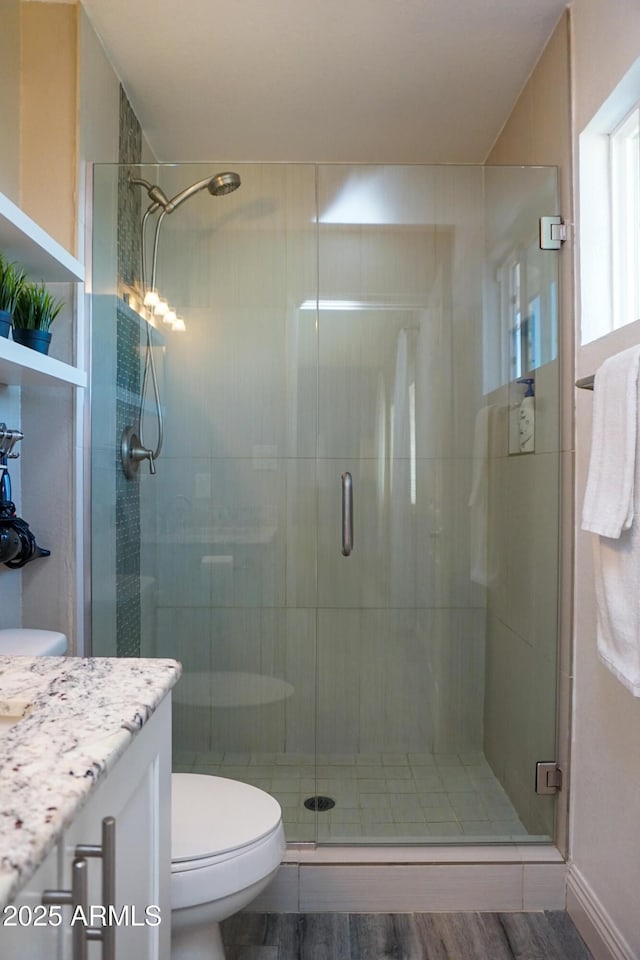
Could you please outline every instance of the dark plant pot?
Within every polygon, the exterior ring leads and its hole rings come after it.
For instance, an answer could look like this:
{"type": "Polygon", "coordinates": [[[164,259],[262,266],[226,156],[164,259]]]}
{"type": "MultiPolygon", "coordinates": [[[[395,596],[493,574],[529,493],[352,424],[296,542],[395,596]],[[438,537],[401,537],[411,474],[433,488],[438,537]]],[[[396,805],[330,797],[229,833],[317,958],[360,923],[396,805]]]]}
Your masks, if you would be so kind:
{"type": "Polygon", "coordinates": [[[0,337],[8,338],[11,325],[11,313],[8,311],[0,310],[0,337]]]}
{"type": "Polygon", "coordinates": [[[48,354],[51,338],[51,332],[42,330],[18,328],[14,327],[13,332],[13,337],[14,341],[44,354],[48,354]]]}

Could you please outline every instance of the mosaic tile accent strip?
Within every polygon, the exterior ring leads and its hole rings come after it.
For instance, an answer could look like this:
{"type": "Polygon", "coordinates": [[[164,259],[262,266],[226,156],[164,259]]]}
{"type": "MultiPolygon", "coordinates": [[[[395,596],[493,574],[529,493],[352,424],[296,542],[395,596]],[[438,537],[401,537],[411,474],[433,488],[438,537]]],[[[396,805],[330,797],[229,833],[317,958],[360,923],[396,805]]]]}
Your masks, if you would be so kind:
{"type": "MultiPolygon", "coordinates": [[[[114,465],[116,477],[116,639],[117,656],[136,657],[140,656],[141,611],[140,604],[140,504],[138,479],[127,480],[122,470],[118,444],[114,465]]],[[[138,415],[140,384],[140,355],[139,350],[141,335],[139,317],[119,303],[117,310],[117,372],[116,395],[116,434],[119,438],[125,428],[135,423],[138,415]]]]}
{"type": "MultiPolygon", "coordinates": [[[[139,481],[125,479],[120,462],[119,443],[124,428],[136,423],[141,385],[140,363],[141,320],[123,304],[120,297],[117,312],[116,435],[115,451],[116,501],[116,648],[118,657],[140,657],[141,624],[140,581],[140,514],[139,481]]],[[[119,121],[119,164],[117,237],[119,294],[139,283],[141,203],[140,192],[131,190],[128,181],[130,171],[127,164],[140,164],[142,152],[141,127],[121,86],[119,121]]]]}
{"type": "Polygon", "coordinates": [[[119,296],[123,286],[130,288],[139,286],[140,266],[140,227],[142,212],[142,198],[140,189],[132,190],[128,183],[128,177],[133,173],[139,176],[139,171],[131,169],[129,165],[140,163],[142,154],[142,137],[140,125],[122,87],[120,91],[119,135],[119,165],[117,239],[119,296]]]}
{"type": "Polygon", "coordinates": [[[262,754],[225,753],[174,754],[174,769],[181,772],[207,773],[247,782],[272,794],[281,804],[287,840],[293,842],[313,841],[335,843],[462,842],[549,841],[548,837],[530,837],[509,798],[482,754],[433,754],[429,753],[346,755],[262,754]],[[335,800],[335,808],[318,814],[304,807],[304,799],[317,794],[327,795],[335,800]]]}

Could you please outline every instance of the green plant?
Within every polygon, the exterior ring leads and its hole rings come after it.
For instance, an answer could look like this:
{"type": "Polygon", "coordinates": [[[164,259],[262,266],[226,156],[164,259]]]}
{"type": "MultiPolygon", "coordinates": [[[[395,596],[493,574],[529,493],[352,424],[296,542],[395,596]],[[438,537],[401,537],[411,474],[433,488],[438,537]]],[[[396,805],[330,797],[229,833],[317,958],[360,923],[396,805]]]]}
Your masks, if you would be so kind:
{"type": "Polygon", "coordinates": [[[26,282],[18,295],[14,313],[13,328],[48,331],[53,321],[59,313],[63,306],[63,301],[55,300],[43,284],[32,283],[26,282]]]}
{"type": "Polygon", "coordinates": [[[0,253],[0,310],[10,312],[12,315],[15,309],[16,302],[25,283],[25,276],[23,272],[12,263],[6,260],[6,258],[0,253]]]}

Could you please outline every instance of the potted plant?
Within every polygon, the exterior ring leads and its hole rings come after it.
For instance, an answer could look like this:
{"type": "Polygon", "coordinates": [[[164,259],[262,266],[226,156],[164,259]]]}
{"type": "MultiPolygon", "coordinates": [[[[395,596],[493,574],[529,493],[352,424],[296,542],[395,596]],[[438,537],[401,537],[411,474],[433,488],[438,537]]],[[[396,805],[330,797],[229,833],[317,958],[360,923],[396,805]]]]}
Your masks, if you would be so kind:
{"type": "Polygon", "coordinates": [[[17,298],[13,316],[13,337],[15,341],[45,354],[48,352],[51,339],[50,326],[62,308],[63,302],[54,299],[44,285],[26,282],[23,286],[17,298]]]}
{"type": "Polygon", "coordinates": [[[24,273],[11,263],[0,253],[0,337],[8,337],[14,311],[19,294],[25,283],[24,273]]]}

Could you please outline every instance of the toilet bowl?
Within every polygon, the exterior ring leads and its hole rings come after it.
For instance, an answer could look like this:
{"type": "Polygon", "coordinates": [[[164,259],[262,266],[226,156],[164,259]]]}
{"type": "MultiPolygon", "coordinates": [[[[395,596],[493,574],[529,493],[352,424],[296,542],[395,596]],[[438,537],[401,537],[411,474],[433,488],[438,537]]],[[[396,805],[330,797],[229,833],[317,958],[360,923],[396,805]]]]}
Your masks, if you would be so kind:
{"type": "Polygon", "coordinates": [[[286,850],[280,807],[276,800],[265,792],[245,783],[208,775],[172,774],[171,960],[221,960],[225,957],[219,925],[220,921],[243,909],[263,890],[275,874],[286,850]]]}
{"type": "Polygon", "coordinates": [[[21,628],[6,628],[0,630],[0,655],[23,656],[60,656],[65,654],[67,649],[67,637],[60,632],[39,629],[21,628]]]}

